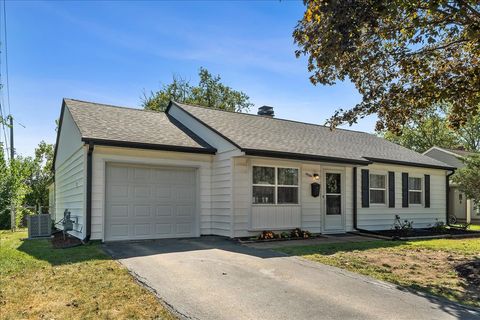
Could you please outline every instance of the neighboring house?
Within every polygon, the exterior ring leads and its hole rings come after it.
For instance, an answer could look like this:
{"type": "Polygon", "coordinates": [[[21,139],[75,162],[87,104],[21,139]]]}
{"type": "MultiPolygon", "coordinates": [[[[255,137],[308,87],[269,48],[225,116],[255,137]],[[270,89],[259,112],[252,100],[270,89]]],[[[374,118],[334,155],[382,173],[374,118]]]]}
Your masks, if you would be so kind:
{"type": "MultiPolygon", "coordinates": [[[[466,198],[464,193],[459,190],[459,186],[451,181],[450,180],[449,201],[449,211],[453,214],[462,222],[469,222],[480,223],[480,207],[476,211],[473,204],[473,200],[466,198]]],[[[453,167],[462,168],[465,166],[461,159],[475,153],[462,150],[448,149],[435,146],[423,153],[432,158],[443,162],[453,167]]]]}
{"type": "Polygon", "coordinates": [[[331,131],[328,127],[274,118],[268,107],[260,107],[263,116],[223,111],[171,102],[165,113],[126,108],[68,99],[63,100],[54,160],[55,182],[56,220],[60,219],[67,208],[76,222],[72,234],[80,238],[99,239],[103,241],[215,235],[234,237],[252,236],[263,230],[286,230],[298,227],[316,233],[340,233],[362,229],[391,229],[395,215],[414,221],[415,227],[426,227],[438,221],[445,221],[447,213],[446,178],[453,168],[444,163],[397,145],[371,134],[341,129],[331,131]]]}

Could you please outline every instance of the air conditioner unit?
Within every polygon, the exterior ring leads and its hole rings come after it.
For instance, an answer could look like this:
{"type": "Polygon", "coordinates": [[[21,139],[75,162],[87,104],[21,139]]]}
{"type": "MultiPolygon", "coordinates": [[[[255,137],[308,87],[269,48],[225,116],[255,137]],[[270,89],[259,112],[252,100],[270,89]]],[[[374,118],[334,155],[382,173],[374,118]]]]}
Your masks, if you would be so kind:
{"type": "Polygon", "coordinates": [[[50,214],[38,214],[34,215],[27,215],[28,237],[31,238],[46,237],[50,237],[52,224],[51,218],[50,214]]]}

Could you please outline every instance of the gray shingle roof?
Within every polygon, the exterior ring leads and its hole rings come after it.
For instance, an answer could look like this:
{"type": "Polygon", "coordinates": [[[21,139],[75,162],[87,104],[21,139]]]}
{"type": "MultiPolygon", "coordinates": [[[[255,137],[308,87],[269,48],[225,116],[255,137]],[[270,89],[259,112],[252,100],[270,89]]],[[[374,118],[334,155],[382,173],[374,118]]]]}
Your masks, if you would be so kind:
{"type": "Polygon", "coordinates": [[[329,127],[318,125],[241,113],[216,110],[172,102],[226,138],[243,150],[255,150],[270,151],[276,153],[294,154],[308,156],[321,156],[336,159],[342,159],[354,161],[395,162],[431,167],[450,167],[444,163],[408,149],[371,134],[343,129],[336,129],[332,131],[329,127]]]}
{"type": "Polygon", "coordinates": [[[146,145],[178,147],[183,148],[186,150],[191,149],[207,150],[214,151],[212,147],[172,119],[166,114],[162,112],[157,112],[131,108],[113,106],[70,99],[64,99],[65,106],[70,112],[81,133],[83,140],[101,140],[115,142],[126,142],[146,145]]]}

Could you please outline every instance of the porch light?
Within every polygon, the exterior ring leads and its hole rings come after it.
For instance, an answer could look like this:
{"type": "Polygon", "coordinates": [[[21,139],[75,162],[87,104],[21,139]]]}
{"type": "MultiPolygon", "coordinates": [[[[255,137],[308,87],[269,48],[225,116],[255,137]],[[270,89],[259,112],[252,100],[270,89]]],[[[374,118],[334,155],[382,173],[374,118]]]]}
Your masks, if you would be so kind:
{"type": "Polygon", "coordinates": [[[319,174],[315,174],[317,173],[313,174],[313,180],[318,181],[320,179],[319,174]]]}

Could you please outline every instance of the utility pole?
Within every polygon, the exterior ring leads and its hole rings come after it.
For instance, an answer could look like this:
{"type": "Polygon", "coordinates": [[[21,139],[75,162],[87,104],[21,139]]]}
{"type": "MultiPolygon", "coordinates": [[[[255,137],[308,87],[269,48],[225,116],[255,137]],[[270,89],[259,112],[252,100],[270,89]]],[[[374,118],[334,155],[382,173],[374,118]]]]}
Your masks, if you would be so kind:
{"type": "MultiPolygon", "coordinates": [[[[13,119],[12,114],[8,116],[10,127],[10,167],[12,171],[14,167],[13,164],[15,154],[14,147],[14,138],[13,123],[13,119]]],[[[13,197],[11,197],[10,216],[11,214],[11,230],[15,232],[16,226],[15,207],[13,201],[13,197]]]]}

